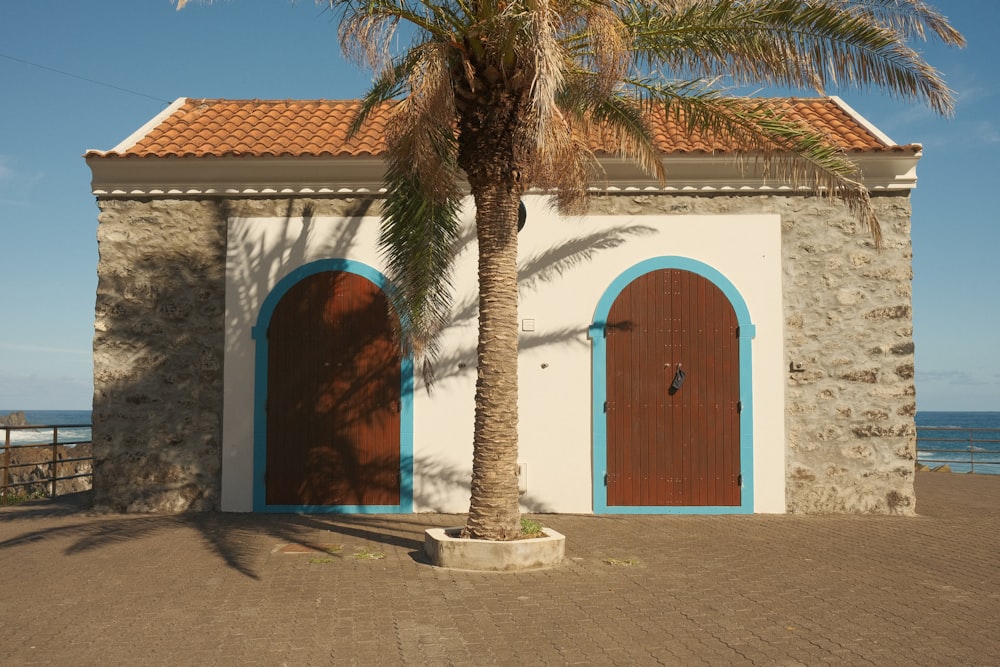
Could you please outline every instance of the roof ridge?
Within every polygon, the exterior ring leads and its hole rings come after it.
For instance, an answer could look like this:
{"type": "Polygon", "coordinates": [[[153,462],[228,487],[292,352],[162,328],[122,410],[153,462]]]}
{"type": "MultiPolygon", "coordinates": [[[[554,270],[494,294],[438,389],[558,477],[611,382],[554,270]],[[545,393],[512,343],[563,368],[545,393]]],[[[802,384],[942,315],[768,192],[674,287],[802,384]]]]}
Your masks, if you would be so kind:
{"type": "Polygon", "coordinates": [[[219,103],[242,104],[320,104],[324,103],[359,104],[363,101],[358,98],[316,98],[306,99],[284,98],[189,98],[184,98],[193,104],[219,103]]]}
{"type": "Polygon", "coordinates": [[[134,146],[144,137],[179,109],[187,103],[188,97],[179,97],[135,131],[109,150],[88,149],[84,155],[97,155],[106,156],[125,153],[134,146]]]}
{"type": "Polygon", "coordinates": [[[829,99],[857,122],[868,130],[874,136],[884,143],[886,147],[892,147],[898,145],[888,135],[883,132],[858,112],[844,100],[838,96],[829,96],[829,99]]]}

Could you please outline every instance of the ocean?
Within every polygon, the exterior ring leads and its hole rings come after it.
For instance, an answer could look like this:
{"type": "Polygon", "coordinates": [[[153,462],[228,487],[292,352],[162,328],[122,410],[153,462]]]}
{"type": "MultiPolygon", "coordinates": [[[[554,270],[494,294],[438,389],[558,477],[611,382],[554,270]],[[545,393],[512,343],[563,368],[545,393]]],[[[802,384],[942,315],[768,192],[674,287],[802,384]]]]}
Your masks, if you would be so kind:
{"type": "MultiPolygon", "coordinates": [[[[14,412],[24,412],[26,420],[30,424],[36,424],[53,426],[66,425],[89,425],[91,421],[91,410],[0,410],[0,415],[5,417],[14,412]]],[[[10,442],[17,445],[30,444],[52,443],[53,429],[19,429],[10,431],[10,442]]],[[[91,430],[89,426],[83,427],[58,428],[58,443],[89,442],[91,438],[91,430]]],[[[4,431],[0,428],[0,438],[4,438],[4,431]]]]}
{"type": "MultiPolygon", "coordinates": [[[[919,461],[933,468],[946,462],[954,472],[968,472],[971,468],[970,453],[975,456],[975,469],[977,473],[1000,474],[1000,412],[965,412],[919,411],[915,418],[917,428],[919,461]],[[944,452],[940,450],[963,450],[960,452],[944,452]]],[[[60,425],[65,424],[89,424],[91,420],[91,410],[24,410],[27,421],[32,424],[60,425]]],[[[40,430],[11,430],[11,444],[48,443],[52,441],[52,429],[40,430]]],[[[58,435],[59,442],[89,441],[91,435],[90,428],[59,428],[58,435]]],[[[0,415],[6,416],[15,410],[0,410],[0,415]]]]}
{"type": "Polygon", "coordinates": [[[946,463],[953,472],[970,472],[973,468],[971,461],[974,456],[974,472],[984,474],[1000,474],[1000,412],[966,412],[918,411],[916,415],[918,461],[934,469],[946,463]]]}

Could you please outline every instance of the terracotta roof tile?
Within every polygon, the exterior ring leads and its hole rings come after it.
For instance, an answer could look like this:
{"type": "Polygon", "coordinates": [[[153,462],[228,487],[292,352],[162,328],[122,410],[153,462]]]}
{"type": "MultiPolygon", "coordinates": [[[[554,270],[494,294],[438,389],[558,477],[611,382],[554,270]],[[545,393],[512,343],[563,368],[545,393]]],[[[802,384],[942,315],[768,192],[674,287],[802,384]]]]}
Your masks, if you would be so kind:
{"type": "MultiPolygon", "coordinates": [[[[778,112],[790,120],[803,123],[826,135],[846,150],[864,152],[907,148],[889,144],[832,98],[784,98],[771,100],[778,112]]],[[[700,153],[733,153],[738,147],[701,132],[692,133],[664,113],[660,113],[652,119],[654,134],[664,153],[671,154],[700,153]]]]}
{"type": "MultiPolygon", "coordinates": [[[[88,152],[88,157],[208,157],[242,156],[259,157],[282,156],[378,156],[384,149],[383,133],[387,118],[386,111],[378,113],[354,137],[348,138],[349,125],[360,106],[359,101],[296,100],[280,101],[260,100],[188,99],[131,143],[118,150],[88,152]]],[[[859,152],[913,149],[888,143],[861,120],[831,98],[783,98],[773,100],[776,106],[790,118],[802,121],[827,134],[848,151],[859,152]]],[[[713,154],[734,152],[737,147],[698,133],[691,134],[662,114],[653,119],[654,134],[664,154],[713,154]]],[[[596,138],[591,147],[599,153],[610,146],[596,138]]]]}

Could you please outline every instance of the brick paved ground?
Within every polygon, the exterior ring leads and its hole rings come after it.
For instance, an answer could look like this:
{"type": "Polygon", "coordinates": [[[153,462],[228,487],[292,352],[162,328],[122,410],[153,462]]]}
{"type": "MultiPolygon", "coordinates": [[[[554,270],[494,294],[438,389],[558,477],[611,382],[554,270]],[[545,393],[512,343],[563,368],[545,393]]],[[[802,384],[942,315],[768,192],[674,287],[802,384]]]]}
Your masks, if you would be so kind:
{"type": "Polygon", "coordinates": [[[917,485],[919,518],[838,516],[642,517],[543,516],[544,523],[567,535],[567,564],[554,569],[510,575],[439,570],[420,562],[423,528],[458,522],[454,516],[420,515],[363,517],[273,516],[220,514],[176,516],[89,515],[71,502],[38,502],[0,510],[0,665],[566,665],[998,665],[1000,656],[1000,477],[921,473],[917,485]]]}

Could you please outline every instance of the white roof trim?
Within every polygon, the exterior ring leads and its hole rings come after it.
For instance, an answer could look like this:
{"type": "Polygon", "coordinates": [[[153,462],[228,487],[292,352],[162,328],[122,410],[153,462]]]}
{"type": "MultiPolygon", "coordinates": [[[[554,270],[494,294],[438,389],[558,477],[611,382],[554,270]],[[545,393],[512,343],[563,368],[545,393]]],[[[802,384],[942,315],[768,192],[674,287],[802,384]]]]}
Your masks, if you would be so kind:
{"type": "Polygon", "coordinates": [[[99,155],[106,155],[110,153],[123,153],[139,142],[148,132],[161,123],[183,105],[187,101],[187,97],[180,97],[173,102],[113,148],[107,151],[93,150],[88,150],[87,153],[93,153],[99,155]]]}
{"type": "Polygon", "coordinates": [[[861,125],[887,146],[896,146],[897,144],[888,136],[838,96],[829,96],[831,100],[861,125]]]}
{"type": "MultiPolygon", "coordinates": [[[[731,156],[667,156],[662,162],[666,172],[666,183],[663,187],[628,160],[607,158],[600,160],[606,172],[604,182],[595,184],[597,189],[610,191],[635,189],[669,192],[809,192],[807,187],[794,187],[788,183],[767,175],[753,163],[752,158],[743,161],[743,166],[731,156]]],[[[859,166],[862,176],[860,180],[872,191],[913,189],[916,184],[916,166],[922,154],[909,151],[852,154],[848,156],[859,166]]]]}
{"type": "MultiPolygon", "coordinates": [[[[385,162],[379,157],[302,157],[103,158],[93,155],[86,159],[93,173],[92,192],[99,197],[121,198],[140,197],[247,196],[319,196],[381,193],[385,162]]],[[[594,183],[592,190],[611,192],[634,191],[677,193],[696,193],[807,192],[763,175],[751,162],[743,167],[730,156],[668,156],[663,160],[668,182],[662,186],[627,160],[603,157],[604,178],[594,183]]],[[[916,166],[922,153],[907,150],[851,154],[863,173],[863,181],[870,190],[909,190],[916,186],[916,166]]]]}

